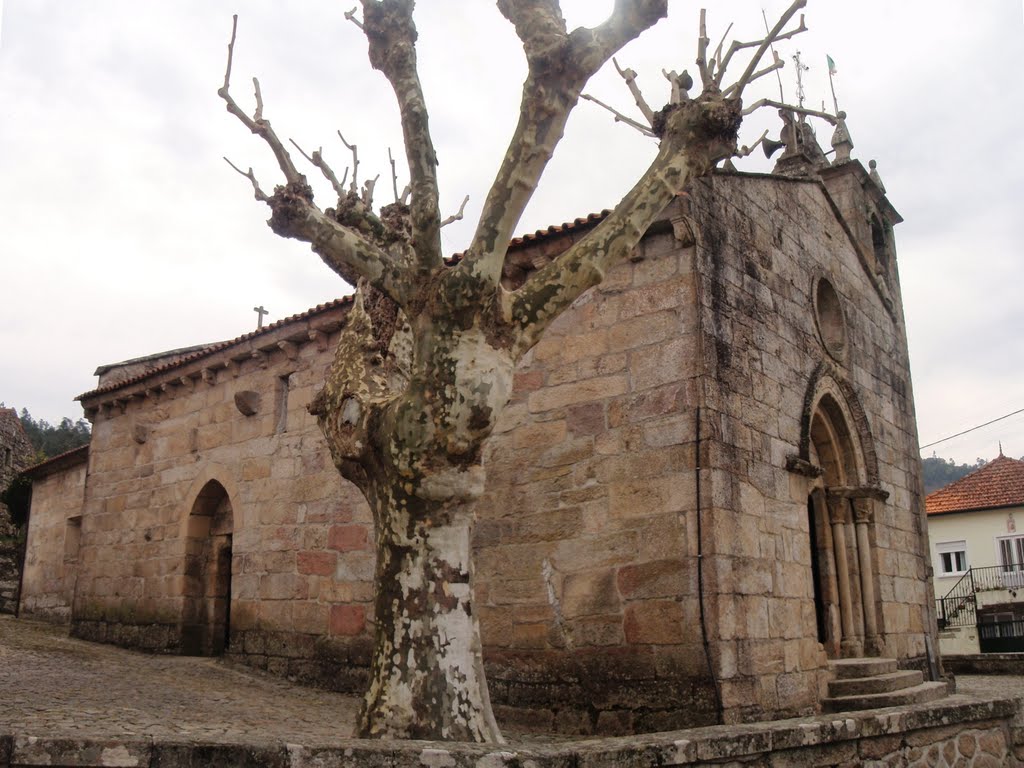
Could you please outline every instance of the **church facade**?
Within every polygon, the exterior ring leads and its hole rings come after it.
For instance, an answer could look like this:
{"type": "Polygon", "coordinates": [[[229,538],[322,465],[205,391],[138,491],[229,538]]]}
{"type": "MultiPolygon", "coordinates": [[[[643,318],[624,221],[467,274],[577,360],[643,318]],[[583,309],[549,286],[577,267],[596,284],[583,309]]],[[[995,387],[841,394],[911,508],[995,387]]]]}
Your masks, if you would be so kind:
{"type": "MultiPolygon", "coordinates": [[[[820,710],[834,659],[885,656],[936,677],[935,625],[914,410],[892,226],[900,221],[875,174],[856,161],[789,157],[771,174],[714,173],[672,204],[631,256],[553,325],[519,367],[513,397],[487,448],[488,480],[474,535],[476,593],[490,689],[498,716],[547,731],[621,733],[794,716],[820,710]]],[[[262,669],[342,690],[361,691],[370,659],[374,563],[371,512],[356,490],[339,477],[307,405],[320,386],[349,305],[340,299],[229,342],[186,350],[123,369],[108,365],[98,388],[79,397],[94,429],[87,457],[76,469],[55,470],[34,496],[22,612],[67,621],[76,636],[167,653],[228,654],[262,669]]],[[[597,224],[598,214],[515,241],[504,277],[513,286],[597,224]]]]}

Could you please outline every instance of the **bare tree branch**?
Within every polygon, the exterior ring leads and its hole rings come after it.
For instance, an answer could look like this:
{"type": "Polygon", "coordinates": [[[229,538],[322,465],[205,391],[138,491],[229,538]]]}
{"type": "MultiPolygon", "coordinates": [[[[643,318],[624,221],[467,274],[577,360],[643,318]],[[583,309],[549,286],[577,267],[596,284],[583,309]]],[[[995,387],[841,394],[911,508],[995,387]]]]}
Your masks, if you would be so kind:
{"type": "Polygon", "coordinates": [[[624,80],[627,86],[634,98],[636,104],[647,121],[648,125],[652,124],[654,120],[654,113],[644,97],[636,81],[636,72],[630,68],[622,69],[615,58],[613,56],[612,61],[617,71],[624,80]]]}
{"type": "Polygon", "coordinates": [[[418,75],[416,49],[417,32],[412,18],[413,0],[363,0],[363,28],[369,44],[369,57],[372,66],[384,74],[393,88],[399,107],[411,187],[410,215],[416,255],[421,270],[431,271],[443,268],[440,234],[439,194],[436,169],[437,159],[429,129],[427,107],[418,75]]]}
{"type": "Polygon", "coordinates": [[[499,284],[506,247],[562,135],[568,118],[589,78],[624,45],[667,14],[667,0],[618,0],[610,17],[595,28],[578,28],[568,34],[557,0],[498,0],[498,8],[513,25],[522,42],[529,67],[521,104],[519,121],[500,168],[484,202],[478,226],[467,254],[458,267],[495,286],[499,284]]]}
{"type": "MultiPolygon", "coordinates": [[[[228,60],[223,84],[217,93],[227,104],[227,110],[268,145],[275,156],[287,182],[285,186],[277,187],[273,196],[268,196],[260,187],[251,168],[245,173],[225,158],[234,170],[249,179],[255,191],[256,198],[270,206],[272,213],[269,223],[276,233],[307,242],[329,267],[353,285],[360,278],[364,278],[401,305],[407,298],[409,283],[401,262],[379,247],[361,233],[340,223],[322,211],[313,203],[312,192],[304,175],[296,169],[289,154],[263,114],[263,98],[258,82],[254,79],[257,106],[254,118],[250,117],[239,107],[230,94],[230,77],[237,31],[237,14],[233,19],[232,33],[228,48],[228,60]]],[[[342,187],[320,156],[319,150],[308,157],[293,141],[299,152],[324,173],[338,191],[342,187]]]]}
{"type": "MultiPolygon", "coordinates": [[[[358,158],[357,146],[354,144],[349,144],[338,129],[337,133],[342,143],[353,153],[353,159],[352,180],[349,189],[350,192],[355,193],[358,191],[358,185],[357,178],[359,161],[358,158]]],[[[347,176],[347,168],[346,170],[346,178],[347,176]]]]}
{"type": "Polygon", "coordinates": [[[396,164],[391,152],[391,148],[388,146],[388,157],[391,168],[394,197],[394,202],[399,202],[398,186],[396,164]]]}
{"type": "Polygon", "coordinates": [[[716,47],[714,56],[710,64],[710,69],[709,71],[714,82],[718,82],[714,68],[717,66],[721,67],[722,59],[722,49],[726,38],[733,27],[733,23],[730,23],[723,34],[717,47],[716,47]]]}
{"type": "Polygon", "coordinates": [[[702,8],[700,12],[699,34],[698,41],[698,49],[696,61],[703,89],[709,87],[712,83],[707,62],[707,48],[710,41],[707,35],[706,24],[706,10],[702,8]]]}
{"type": "MultiPolygon", "coordinates": [[[[790,7],[782,14],[776,24],[762,40],[757,43],[758,47],[740,78],[736,82],[729,90],[734,91],[737,96],[741,96],[743,89],[749,82],[766,50],[776,41],[790,38],[806,30],[803,14],[801,15],[799,27],[793,31],[783,34],[782,30],[797,11],[806,6],[806,0],[794,0],[790,7]]],[[[724,65],[719,74],[721,76],[724,71],[724,65]]]]}
{"type": "Polygon", "coordinates": [[[232,60],[237,28],[237,15],[234,15],[231,39],[228,46],[228,60],[222,87],[218,90],[218,94],[226,103],[227,111],[237,117],[252,133],[261,137],[271,149],[288,183],[306,184],[306,179],[295,167],[287,151],[271,127],[270,122],[262,117],[262,98],[257,81],[254,77],[254,83],[256,87],[257,111],[255,118],[251,118],[236,104],[229,91],[232,60]]]}
{"type": "Polygon", "coordinates": [[[258,201],[265,202],[269,201],[270,199],[263,191],[260,187],[256,179],[252,168],[250,167],[247,172],[244,172],[236,166],[226,157],[224,157],[225,162],[241,175],[249,179],[254,189],[255,197],[258,201]]]}
{"type": "Polygon", "coordinates": [[[607,217],[597,227],[527,279],[519,289],[504,297],[510,324],[518,331],[513,353],[517,359],[532,347],[546,328],[574,301],[586,290],[601,282],[608,268],[624,259],[658,217],[695,174],[701,172],[687,146],[687,136],[676,133],[663,138],[658,155],[647,171],[607,217]]]}
{"type": "Polygon", "coordinates": [[[364,183],[361,197],[362,201],[367,208],[372,208],[374,187],[379,179],[379,174],[372,179],[368,180],[364,183]]]}
{"type": "Polygon", "coordinates": [[[350,21],[363,31],[364,28],[363,24],[355,17],[356,10],[357,12],[357,7],[353,7],[352,9],[344,13],[344,18],[349,21],[350,21]]]}
{"type": "Polygon", "coordinates": [[[469,198],[468,193],[464,198],[459,208],[457,213],[450,216],[441,221],[440,226],[443,227],[455,222],[463,219],[464,210],[469,198]]]}
{"type": "Polygon", "coordinates": [[[773,30],[768,30],[766,22],[766,37],[757,40],[746,42],[733,41],[719,66],[719,70],[715,78],[716,84],[720,86],[726,69],[733,55],[742,50],[757,46],[762,47],[751,62],[754,67],[763,55],[766,49],[771,47],[773,43],[788,39],[807,30],[802,14],[798,28],[784,34],[780,32],[796,10],[806,5],[806,0],[798,0],[787,12],[773,30]]]}
{"type": "Polygon", "coordinates": [[[640,123],[624,115],[600,100],[588,94],[582,94],[581,97],[585,100],[590,101],[598,105],[613,114],[614,118],[616,122],[622,122],[636,129],[645,135],[653,138],[655,134],[651,128],[640,123]]]}
{"type": "Polygon", "coordinates": [[[736,157],[745,157],[750,155],[757,147],[763,143],[768,133],[768,129],[765,129],[761,136],[751,145],[749,147],[745,145],[740,148],[735,154],[736,157]]]}
{"type": "Polygon", "coordinates": [[[306,160],[316,167],[320,169],[325,178],[331,183],[334,190],[339,197],[345,195],[344,182],[339,182],[333,171],[322,158],[322,147],[314,151],[311,155],[307,155],[297,143],[292,139],[289,140],[306,160]]]}
{"type": "Polygon", "coordinates": [[[828,122],[834,126],[837,122],[837,117],[826,112],[809,109],[769,99],[761,99],[743,110],[742,113],[745,117],[758,109],[766,106],[784,110],[788,110],[796,113],[820,118],[828,122]]]}
{"type": "Polygon", "coordinates": [[[733,84],[723,91],[724,96],[728,97],[734,93],[738,93],[741,88],[746,86],[763,76],[779,70],[784,67],[784,61],[773,49],[773,56],[774,60],[772,64],[757,71],[750,75],[742,87],[739,82],[733,84]]]}

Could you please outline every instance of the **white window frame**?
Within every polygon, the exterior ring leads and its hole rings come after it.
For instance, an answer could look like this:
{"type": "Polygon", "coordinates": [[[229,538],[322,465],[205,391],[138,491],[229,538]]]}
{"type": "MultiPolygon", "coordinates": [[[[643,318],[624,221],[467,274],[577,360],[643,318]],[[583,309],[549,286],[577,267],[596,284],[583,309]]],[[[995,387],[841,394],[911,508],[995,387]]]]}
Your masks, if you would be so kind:
{"type": "Polygon", "coordinates": [[[957,540],[955,541],[937,542],[935,546],[936,556],[936,577],[952,577],[964,575],[970,568],[967,552],[966,540],[957,540]],[[943,555],[949,555],[949,564],[953,570],[945,570],[946,561],[943,555]],[[956,565],[961,565],[962,569],[957,570],[956,565]]]}

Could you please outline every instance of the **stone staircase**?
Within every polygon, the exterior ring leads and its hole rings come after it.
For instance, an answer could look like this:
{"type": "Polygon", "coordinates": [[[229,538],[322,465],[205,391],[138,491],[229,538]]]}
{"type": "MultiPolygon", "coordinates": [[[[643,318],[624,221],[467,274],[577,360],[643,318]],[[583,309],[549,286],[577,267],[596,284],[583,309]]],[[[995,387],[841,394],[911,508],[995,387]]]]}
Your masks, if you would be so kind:
{"type": "Polygon", "coordinates": [[[828,683],[828,696],[822,703],[824,712],[837,712],[878,708],[929,702],[947,696],[947,684],[943,682],[924,682],[922,673],[918,670],[898,670],[896,659],[871,658],[840,659],[829,663],[834,678],[828,683]]]}

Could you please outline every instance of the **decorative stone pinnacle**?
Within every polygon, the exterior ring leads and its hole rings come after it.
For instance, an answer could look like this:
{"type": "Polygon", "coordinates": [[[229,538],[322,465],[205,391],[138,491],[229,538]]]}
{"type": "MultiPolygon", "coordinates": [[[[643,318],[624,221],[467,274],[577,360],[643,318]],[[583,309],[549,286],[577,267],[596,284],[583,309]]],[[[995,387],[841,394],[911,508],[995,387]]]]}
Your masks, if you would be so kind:
{"type": "Polygon", "coordinates": [[[831,139],[831,145],[835,151],[835,156],[833,160],[833,165],[837,165],[849,161],[851,156],[851,151],[854,146],[845,122],[846,115],[845,111],[839,111],[836,116],[836,120],[835,129],[831,139]]]}
{"type": "Polygon", "coordinates": [[[883,194],[887,191],[877,171],[877,162],[873,159],[869,161],[869,177],[876,185],[883,194]]]}

